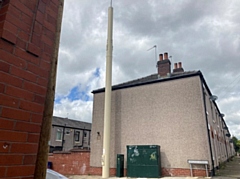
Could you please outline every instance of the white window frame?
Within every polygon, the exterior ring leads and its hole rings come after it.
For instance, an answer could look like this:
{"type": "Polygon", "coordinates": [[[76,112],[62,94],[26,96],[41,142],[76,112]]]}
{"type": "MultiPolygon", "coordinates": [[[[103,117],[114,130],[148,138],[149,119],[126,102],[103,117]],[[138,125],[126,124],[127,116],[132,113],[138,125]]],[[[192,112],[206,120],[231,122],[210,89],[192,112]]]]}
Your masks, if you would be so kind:
{"type": "Polygon", "coordinates": [[[63,137],[63,130],[61,129],[57,129],[56,134],[56,141],[62,141],[63,137]],[[58,133],[59,134],[61,139],[59,139],[58,133]]]}

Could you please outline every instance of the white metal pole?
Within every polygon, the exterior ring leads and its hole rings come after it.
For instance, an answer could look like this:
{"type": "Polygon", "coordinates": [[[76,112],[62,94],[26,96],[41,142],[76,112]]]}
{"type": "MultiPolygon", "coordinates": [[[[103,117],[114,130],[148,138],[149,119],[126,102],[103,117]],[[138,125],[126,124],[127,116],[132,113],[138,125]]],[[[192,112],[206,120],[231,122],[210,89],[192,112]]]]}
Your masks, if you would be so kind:
{"type": "Polygon", "coordinates": [[[106,67],[105,96],[104,116],[104,125],[103,144],[102,164],[102,178],[107,178],[109,177],[110,159],[110,129],[111,109],[111,102],[112,74],[112,53],[113,45],[112,47],[113,21],[113,9],[111,5],[108,9],[108,35],[107,40],[106,59],[106,67]]]}

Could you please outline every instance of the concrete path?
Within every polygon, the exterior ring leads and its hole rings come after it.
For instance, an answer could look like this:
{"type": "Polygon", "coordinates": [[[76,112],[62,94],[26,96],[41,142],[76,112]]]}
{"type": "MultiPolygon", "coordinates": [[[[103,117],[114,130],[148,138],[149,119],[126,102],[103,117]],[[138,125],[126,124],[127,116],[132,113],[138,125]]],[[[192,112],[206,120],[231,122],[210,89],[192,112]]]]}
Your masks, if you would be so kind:
{"type": "Polygon", "coordinates": [[[238,156],[236,156],[232,159],[234,160],[231,160],[222,166],[216,173],[216,177],[213,177],[213,179],[240,179],[240,157],[238,156]]]}

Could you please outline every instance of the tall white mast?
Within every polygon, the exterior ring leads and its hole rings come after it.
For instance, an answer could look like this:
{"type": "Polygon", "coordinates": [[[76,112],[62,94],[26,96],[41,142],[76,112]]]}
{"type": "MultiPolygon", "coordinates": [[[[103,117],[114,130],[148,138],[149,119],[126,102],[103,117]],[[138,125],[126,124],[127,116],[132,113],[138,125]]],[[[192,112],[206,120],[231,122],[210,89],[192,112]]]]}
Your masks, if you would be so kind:
{"type": "Polygon", "coordinates": [[[102,164],[102,178],[107,178],[109,177],[110,159],[110,129],[111,109],[111,103],[112,73],[112,53],[113,47],[112,43],[113,29],[113,13],[112,0],[110,6],[108,9],[108,35],[107,40],[106,59],[106,72],[105,91],[105,98],[104,117],[104,125],[103,144],[102,164]]]}

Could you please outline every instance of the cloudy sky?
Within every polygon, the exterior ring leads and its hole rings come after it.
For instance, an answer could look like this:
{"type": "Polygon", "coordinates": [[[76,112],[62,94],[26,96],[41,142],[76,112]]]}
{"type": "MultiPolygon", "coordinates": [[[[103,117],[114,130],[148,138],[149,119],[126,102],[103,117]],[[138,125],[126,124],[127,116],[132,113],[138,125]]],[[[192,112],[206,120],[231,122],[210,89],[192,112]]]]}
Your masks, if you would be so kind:
{"type": "MultiPolygon", "coordinates": [[[[133,1],[127,0],[113,0],[114,14],[113,51],[113,62],[112,83],[116,84],[124,82],[149,75],[157,72],[155,54],[154,50],[146,51],[153,46],[157,44],[157,54],[167,52],[172,56],[172,64],[181,61],[185,71],[201,70],[212,93],[218,96],[217,103],[221,112],[225,114],[225,120],[232,134],[240,138],[240,20],[240,0],[212,0],[214,1],[204,0],[199,1],[191,0],[137,0],[133,1]]],[[[111,0],[66,0],[65,3],[60,47],[54,115],[89,122],[92,120],[92,103],[93,99],[92,90],[105,86],[105,79],[106,44],[107,34],[107,10],[111,0]]]]}

